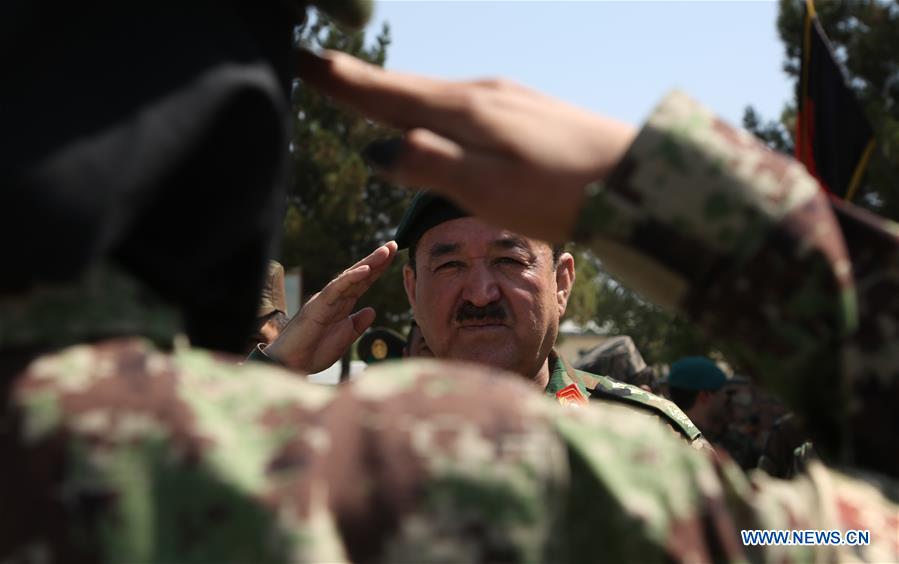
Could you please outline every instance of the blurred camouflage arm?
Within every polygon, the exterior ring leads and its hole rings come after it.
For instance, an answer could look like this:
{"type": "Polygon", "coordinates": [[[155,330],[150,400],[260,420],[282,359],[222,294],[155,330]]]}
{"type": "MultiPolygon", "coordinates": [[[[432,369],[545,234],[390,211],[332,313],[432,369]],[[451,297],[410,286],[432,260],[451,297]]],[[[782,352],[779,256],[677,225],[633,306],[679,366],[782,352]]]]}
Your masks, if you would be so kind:
{"type": "MultiPolygon", "coordinates": [[[[604,186],[591,190],[575,236],[590,243],[609,270],[626,284],[661,305],[681,310],[718,340],[720,346],[777,392],[805,417],[814,436],[825,450],[847,454],[846,445],[861,438],[862,429],[850,430],[850,393],[861,399],[846,344],[858,336],[859,314],[866,307],[852,274],[856,259],[847,249],[845,220],[838,221],[826,196],[801,165],[764,147],[749,133],[732,128],[681,93],[673,93],[661,103],[604,186]]],[[[878,390],[892,390],[882,402],[896,404],[896,376],[881,374],[878,390]]],[[[867,261],[882,269],[884,253],[867,261]]],[[[885,247],[896,256],[895,237],[891,244],[880,242],[885,247]]],[[[883,471],[897,470],[875,463],[883,471]]]]}
{"type": "Polygon", "coordinates": [[[864,481],[813,463],[807,473],[788,483],[757,473],[748,478],[735,463],[689,447],[664,424],[650,424],[637,412],[614,404],[567,409],[532,392],[518,380],[460,365],[424,361],[379,366],[339,394],[322,421],[342,446],[316,462],[308,473],[327,482],[335,523],[351,560],[367,561],[467,561],[611,562],[782,561],[890,561],[899,557],[899,525],[895,483],[866,476],[864,481]],[[866,546],[744,547],[740,534],[742,529],[870,530],[872,543],[866,546]]]}
{"type": "Polygon", "coordinates": [[[899,508],[896,503],[899,490],[895,481],[870,475],[849,475],[826,468],[814,460],[806,472],[790,481],[777,480],[761,472],[744,473],[730,458],[718,459],[711,453],[699,453],[672,437],[665,429],[636,424],[631,413],[611,405],[604,409],[584,409],[555,416],[555,426],[567,446],[569,481],[564,518],[560,522],[569,561],[587,561],[599,554],[609,561],[723,562],[894,561],[899,557],[899,508]],[[870,531],[869,546],[746,546],[741,537],[741,530],[779,530],[870,531]]]}

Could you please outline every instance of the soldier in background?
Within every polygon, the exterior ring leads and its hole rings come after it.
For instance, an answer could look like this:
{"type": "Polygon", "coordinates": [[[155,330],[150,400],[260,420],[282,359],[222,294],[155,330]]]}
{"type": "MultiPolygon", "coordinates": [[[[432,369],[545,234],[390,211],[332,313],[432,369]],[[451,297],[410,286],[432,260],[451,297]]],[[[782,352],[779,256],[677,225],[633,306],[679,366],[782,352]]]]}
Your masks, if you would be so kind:
{"type": "Polygon", "coordinates": [[[656,381],[654,372],[646,364],[642,356],[630,336],[624,335],[618,335],[607,339],[574,362],[574,366],[581,370],[604,375],[625,383],[637,386],[649,392],[654,392],[656,381]]]}
{"type": "Polygon", "coordinates": [[[279,262],[269,259],[267,273],[264,280],[255,323],[255,332],[252,338],[252,349],[261,344],[266,346],[275,340],[288,323],[286,294],[285,287],[284,268],[279,262]]]}
{"type": "Polygon", "coordinates": [[[774,395],[759,386],[748,378],[736,375],[728,379],[723,391],[727,396],[728,414],[724,432],[717,442],[727,450],[744,470],[754,469],[758,466],[764,445],[777,419],[786,412],[782,402],[774,395]]]}
{"type": "Polygon", "coordinates": [[[723,371],[710,359],[703,357],[684,357],[676,361],[671,365],[667,380],[670,398],[689,416],[713,443],[720,438],[724,430],[728,415],[727,396],[723,391],[727,378],[723,371]]]}

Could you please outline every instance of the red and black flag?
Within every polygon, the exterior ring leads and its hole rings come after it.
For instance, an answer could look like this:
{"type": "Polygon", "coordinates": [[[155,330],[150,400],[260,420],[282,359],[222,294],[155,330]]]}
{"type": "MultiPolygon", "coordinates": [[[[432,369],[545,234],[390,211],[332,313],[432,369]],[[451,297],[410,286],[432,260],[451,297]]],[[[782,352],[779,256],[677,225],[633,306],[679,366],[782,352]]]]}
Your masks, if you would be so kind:
{"type": "Polygon", "coordinates": [[[857,189],[875,143],[872,129],[852,91],[847,84],[817,17],[812,0],[806,0],[796,140],[796,158],[805,165],[827,191],[840,198],[850,200],[857,189]]]}

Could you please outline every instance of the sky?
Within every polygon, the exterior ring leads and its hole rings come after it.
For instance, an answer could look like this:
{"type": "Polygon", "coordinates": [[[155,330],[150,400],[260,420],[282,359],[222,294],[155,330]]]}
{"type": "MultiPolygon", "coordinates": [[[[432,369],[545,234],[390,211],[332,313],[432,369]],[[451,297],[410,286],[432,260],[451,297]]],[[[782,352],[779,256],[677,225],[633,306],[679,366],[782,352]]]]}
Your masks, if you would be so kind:
{"type": "Polygon", "coordinates": [[[385,20],[390,24],[392,40],[387,56],[387,68],[449,78],[465,79],[502,76],[586,108],[636,124],[641,123],[664,94],[675,87],[684,90],[731,123],[740,124],[745,106],[751,104],[767,119],[777,119],[785,103],[793,97],[793,83],[782,70],[784,50],[776,32],[777,2],[693,1],[619,1],[615,2],[579,1],[377,0],[374,18],[368,29],[374,36],[385,20]]]}

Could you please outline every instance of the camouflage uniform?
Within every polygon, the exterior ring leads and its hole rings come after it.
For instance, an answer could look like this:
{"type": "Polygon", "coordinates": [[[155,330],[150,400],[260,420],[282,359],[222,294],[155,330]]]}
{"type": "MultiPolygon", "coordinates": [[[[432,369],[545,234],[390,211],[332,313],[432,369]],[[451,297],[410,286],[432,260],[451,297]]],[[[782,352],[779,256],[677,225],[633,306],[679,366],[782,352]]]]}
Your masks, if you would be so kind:
{"type": "MultiPolygon", "coordinates": [[[[732,463],[695,452],[662,426],[641,424],[646,418],[619,406],[563,408],[539,396],[516,376],[503,377],[475,367],[425,361],[382,365],[356,384],[333,390],[316,388],[275,367],[254,363],[239,367],[183,345],[164,353],[136,334],[170,343],[177,319],[129,278],[93,269],[80,285],[0,299],[0,366],[3,463],[0,467],[0,560],[255,561],[566,561],[829,560],[889,561],[899,559],[899,492],[890,478],[833,471],[812,460],[806,472],[787,483],[755,472],[749,479],[732,463]],[[739,529],[850,529],[871,529],[871,546],[743,547],[739,529]]],[[[896,229],[856,211],[840,209],[838,226],[825,198],[801,168],[720,123],[684,97],[675,94],[654,115],[607,186],[590,197],[579,232],[609,265],[657,301],[684,309],[705,326],[755,354],[760,373],[787,395],[823,436],[837,429],[852,431],[864,409],[871,421],[894,421],[896,382],[887,322],[897,306],[890,270],[896,263],[896,229]],[[801,398],[811,379],[823,377],[835,385],[801,398]],[[848,256],[839,230],[860,252],[848,256]]],[[[866,448],[893,445],[890,432],[857,443],[856,459],[889,473],[895,449],[876,465],[866,448]]],[[[847,443],[828,441],[834,452],[847,443]]]]}
{"type": "Polygon", "coordinates": [[[671,428],[675,434],[698,449],[712,448],[701,432],[683,411],[671,401],[632,385],[617,381],[609,377],[575,369],[555,351],[551,351],[548,359],[550,375],[544,394],[550,397],[558,397],[564,403],[560,393],[571,386],[576,386],[582,397],[605,404],[616,403],[640,413],[649,414],[671,428]]]}
{"type": "Polygon", "coordinates": [[[895,354],[899,333],[891,329],[899,314],[899,292],[894,292],[899,264],[899,226],[840,201],[829,200],[800,164],[760,147],[749,133],[731,128],[681,94],[673,94],[658,109],[609,180],[589,198],[578,231],[580,239],[590,242],[609,269],[656,303],[681,309],[719,341],[722,347],[802,415],[819,450],[830,458],[899,476],[899,434],[870,432],[874,429],[899,429],[899,355],[895,354]]]}

